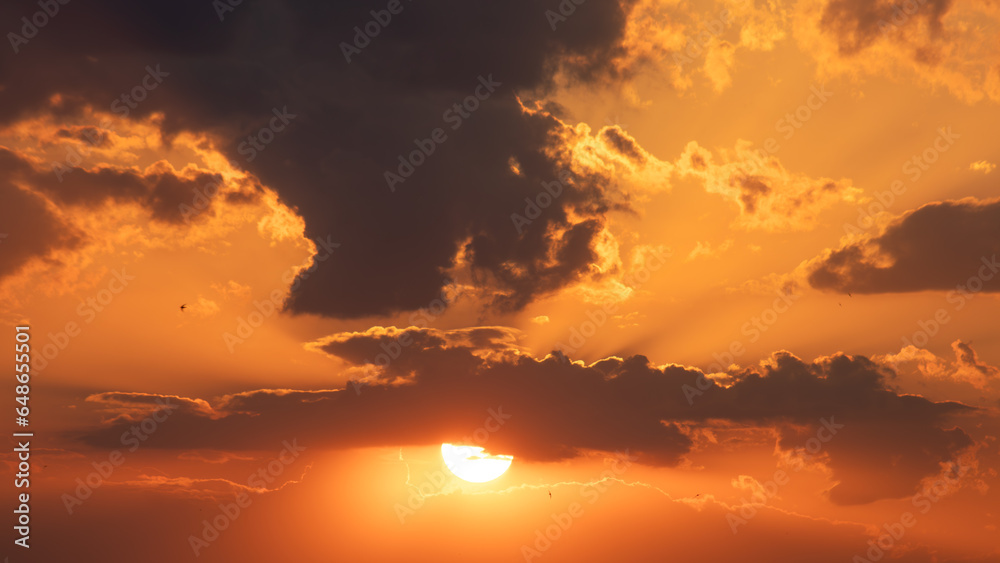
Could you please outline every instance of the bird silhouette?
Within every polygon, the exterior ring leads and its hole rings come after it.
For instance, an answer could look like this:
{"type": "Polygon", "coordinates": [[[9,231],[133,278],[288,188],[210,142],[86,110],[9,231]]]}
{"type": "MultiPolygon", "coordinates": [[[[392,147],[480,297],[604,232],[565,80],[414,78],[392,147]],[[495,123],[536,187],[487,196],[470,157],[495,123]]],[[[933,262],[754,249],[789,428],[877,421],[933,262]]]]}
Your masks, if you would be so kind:
{"type": "Polygon", "coordinates": [[[548,494],[551,501],[552,498],[552,494],[550,490],[549,489],[548,494]]]}
{"type": "Polygon", "coordinates": [[[183,313],[186,308],[186,304],[182,304],[180,307],[180,309],[183,313]]]}

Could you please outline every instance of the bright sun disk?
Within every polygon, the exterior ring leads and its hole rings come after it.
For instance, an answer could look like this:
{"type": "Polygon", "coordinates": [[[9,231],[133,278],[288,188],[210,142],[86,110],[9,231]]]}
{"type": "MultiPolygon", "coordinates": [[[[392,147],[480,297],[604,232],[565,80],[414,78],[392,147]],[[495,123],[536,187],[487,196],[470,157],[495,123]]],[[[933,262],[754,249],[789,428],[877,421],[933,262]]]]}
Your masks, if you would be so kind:
{"type": "Polygon", "coordinates": [[[514,456],[506,455],[492,455],[485,452],[484,448],[476,446],[458,445],[443,443],[441,449],[442,457],[447,468],[458,477],[466,481],[474,483],[484,483],[500,477],[511,465],[514,456]]]}

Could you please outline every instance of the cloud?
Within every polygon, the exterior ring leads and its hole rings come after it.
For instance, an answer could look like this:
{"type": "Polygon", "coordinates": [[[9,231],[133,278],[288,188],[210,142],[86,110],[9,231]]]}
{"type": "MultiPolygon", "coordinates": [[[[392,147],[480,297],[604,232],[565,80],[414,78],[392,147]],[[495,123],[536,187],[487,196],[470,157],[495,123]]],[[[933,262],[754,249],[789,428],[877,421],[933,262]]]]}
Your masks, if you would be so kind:
{"type": "Polygon", "coordinates": [[[876,293],[908,292],[929,290],[954,291],[967,295],[981,291],[994,292],[1000,290],[1000,276],[996,275],[1000,265],[996,260],[1000,249],[1000,200],[967,199],[930,203],[897,218],[878,234],[865,236],[846,243],[839,249],[826,252],[806,265],[808,283],[815,288],[839,292],[876,293]]]}
{"type": "Polygon", "coordinates": [[[996,167],[996,164],[993,163],[986,160],[981,160],[969,164],[969,170],[980,172],[986,175],[993,171],[996,167]]]}
{"type": "Polygon", "coordinates": [[[890,384],[901,392],[916,393],[934,399],[948,398],[961,401],[967,404],[988,407],[1000,406],[1000,369],[982,361],[971,344],[957,339],[951,345],[955,359],[941,358],[927,350],[908,345],[895,354],[876,356],[874,360],[894,370],[897,374],[890,384]]]}
{"type": "Polygon", "coordinates": [[[958,99],[971,103],[986,99],[1000,102],[1000,68],[995,64],[999,51],[992,30],[1000,19],[993,3],[988,0],[957,2],[950,0],[932,0],[903,3],[884,0],[809,0],[796,4],[792,24],[799,47],[817,60],[820,79],[833,76],[864,77],[890,77],[914,81],[928,88],[944,88],[958,99]]]}
{"type": "Polygon", "coordinates": [[[158,162],[143,171],[108,167],[100,167],[95,169],[69,168],[62,174],[39,170],[9,150],[1,148],[2,159],[8,163],[15,181],[22,182],[52,199],[60,207],[75,206],[96,209],[109,202],[138,204],[148,210],[153,220],[175,224],[179,224],[194,219],[200,214],[211,210],[210,204],[197,209],[192,203],[196,190],[205,190],[206,186],[220,185],[224,182],[221,175],[193,168],[175,172],[167,162],[158,162]],[[191,211],[185,214],[184,204],[191,211]],[[18,164],[10,164],[14,160],[20,160],[18,164]]]}
{"type": "Polygon", "coordinates": [[[178,459],[196,461],[209,464],[224,464],[233,461],[245,461],[257,459],[253,457],[225,451],[206,449],[204,450],[195,450],[184,452],[178,455],[178,459]]]}
{"type": "Polygon", "coordinates": [[[952,4],[953,0],[933,0],[921,2],[913,7],[912,14],[904,12],[901,5],[888,2],[873,2],[861,0],[830,0],[825,7],[821,21],[822,27],[837,37],[841,53],[853,54],[869,46],[898,24],[892,23],[893,16],[907,20],[904,25],[915,27],[924,27],[929,36],[939,36],[942,31],[942,18],[952,4]]]}
{"type": "MultiPolygon", "coordinates": [[[[910,495],[921,481],[973,444],[968,435],[953,423],[974,410],[963,405],[895,394],[886,385],[887,370],[867,359],[839,354],[807,362],[781,351],[760,366],[730,373],[726,384],[704,379],[701,371],[676,365],[654,366],[644,357],[608,358],[587,366],[551,355],[539,360],[516,345],[517,333],[499,326],[451,331],[375,327],[367,331],[335,334],[319,343],[323,350],[356,365],[374,361],[375,378],[337,390],[259,390],[224,396],[206,407],[204,401],[188,401],[191,407],[174,413],[146,443],[153,448],[256,450],[291,434],[318,446],[336,448],[430,444],[467,440],[481,428],[489,428],[488,449],[535,461],[567,459],[592,450],[608,452],[628,450],[646,465],[677,466],[694,446],[687,427],[692,423],[727,421],[736,426],[772,426],[778,431],[780,449],[793,452],[824,427],[835,429],[835,438],[824,445],[824,455],[835,482],[829,498],[837,504],[857,504],[910,495]],[[382,353],[391,361],[372,360],[382,353]]],[[[114,444],[127,422],[116,422],[87,432],[82,439],[93,445],[114,444]]]]}
{"type": "Polygon", "coordinates": [[[749,141],[740,140],[732,151],[722,149],[719,153],[719,164],[709,149],[702,148],[696,141],[689,142],[675,164],[678,175],[702,181],[706,192],[719,194],[739,207],[740,214],[734,226],[768,231],[805,230],[813,227],[820,212],[838,203],[855,201],[861,192],[847,180],[816,179],[787,171],[776,158],[759,149],[754,149],[749,141]]]}
{"type": "MultiPolygon", "coordinates": [[[[71,249],[80,245],[86,238],[85,234],[67,222],[37,194],[20,188],[8,174],[0,182],[0,221],[5,235],[0,241],[0,279],[10,276],[18,271],[33,259],[53,259],[54,251],[71,249]]],[[[0,165],[8,171],[24,164],[0,149],[0,165]]]]}
{"type": "MultiPolygon", "coordinates": [[[[161,9],[93,2],[78,24],[40,39],[9,62],[0,79],[23,87],[5,90],[0,122],[18,131],[35,121],[41,152],[58,160],[56,147],[85,148],[91,156],[61,182],[39,177],[40,189],[59,202],[93,206],[109,200],[141,202],[157,221],[176,224],[183,219],[177,211],[193,189],[227,166],[273,191],[304,223],[306,237],[342,241],[329,266],[310,272],[286,306],[293,312],[352,319],[422,308],[457,278],[479,287],[492,310],[511,313],[565,288],[596,282],[620,272],[617,244],[608,227],[612,212],[632,212],[652,193],[667,188],[674,165],[657,159],[617,125],[597,130],[566,124],[558,104],[533,105],[533,100],[547,100],[559,83],[628,85],[631,76],[651,53],[710,43],[704,70],[720,89],[728,81],[733,49],[770,50],[782,39],[785,10],[776,4],[758,8],[731,1],[706,14],[684,13],[680,23],[644,42],[638,30],[657,25],[657,14],[686,12],[686,8],[632,1],[587,4],[553,31],[535,1],[458,8],[449,4],[408,4],[370,44],[346,57],[344,47],[353,41],[353,22],[363,23],[369,12],[354,5],[305,6],[274,0],[243,6],[226,15],[222,25],[185,3],[167,18],[161,9]],[[153,165],[143,139],[160,138],[166,147],[187,135],[228,164],[192,169],[153,165]],[[160,81],[137,102],[122,101],[143,84],[153,68],[160,81]],[[281,52],[263,48],[257,31],[268,29],[268,42],[290,46],[281,52]],[[151,129],[145,137],[128,136],[129,124],[142,122],[151,129]],[[91,162],[112,153],[121,157],[114,167],[91,162]],[[564,184],[549,202],[542,185],[564,184]],[[450,57],[447,67],[428,63],[437,56],[450,57]],[[44,81],[33,76],[38,67],[51,68],[44,81]],[[511,217],[533,215],[540,211],[527,225],[511,217]],[[277,116],[284,116],[280,131],[270,128],[277,116]],[[399,175],[401,182],[387,182],[387,173],[399,175]]],[[[738,224],[748,229],[783,230],[807,228],[817,212],[854,193],[846,182],[791,175],[774,160],[753,173],[736,170],[750,150],[739,144],[731,158],[707,171],[685,167],[684,173],[703,179],[708,190],[729,197],[742,210],[738,224]]],[[[250,187],[219,199],[232,204],[254,192],[250,187]]],[[[21,15],[9,7],[0,10],[15,22],[21,15]]]]}
{"type": "Polygon", "coordinates": [[[701,257],[717,257],[733,246],[733,239],[727,239],[714,248],[712,246],[710,242],[706,241],[707,242],[696,241],[696,245],[688,255],[685,261],[691,261],[701,257]]]}
{"type": "MultiPolygon", "coordinates": [[[[0,188],[0,198],[5,202],[0,212],[5,224],[19,227],[6,237],[0,259],[0,290],[4,295],[2,310],[19,311],[36,295],[58,296],[91,288],[107,273],[107,258],[125,266],[156,248],[194,249],[202,253],[223,255],[238,237],[256,232],[264,244],[284,243],[310,254],[313,244],[303,237],[303,221],[254,176],[231,167],[223,156],[209,146],[205,138],[182,133],[166,140],[160,133],[156,118],[112,121],[111,115],[91,110],[69,117],[61,126],[53,115],[28,117],[0,129],[0,168],[5,172],[0,188]],[[61,136],[60,131],[83,129],[77,123],[94,120],[115,128],[113,144],[61,136]]],[[[209,314],[214,307],[207,302],[198,311],[209,314]]]]}
{"type": "MultiPolygon", "coordinates": [[[[370,16],[365,6],[337,3],[318,6],[272,0],[238,7],[221,22],[203,5],[122,7],[116,2],[93,2],[73,25],[34,40],[15,57],[7,56],[0,80],[20,87],[4,89],[0,123],[15,123],[29,115],[79,116],[96,109],[124,108],[122,97],[141,85],[148,65],[165,73],[162,82],[126,111],[129,121],[154,117],[167,140],[186,131],[207,136],[211,145],[272,188],[305,219],[307,237],[344,241],[331,266],[310,274],[289,306],[293,311],[349,318],[417,309],[438,296],[461,254],[482,282],[498,289],[497,308],[516,311],[536,298],[587,276],[608,207],[598,178],[581,178],[521,235],[509,220],[568,164],[557,142],[559,124],[545,113],[525,112],[517,95],[545,95],[558,72],[576,82],[615,81],[630,1],[587,4],[554,33],[537,1],[519,0],[502,4],[410,3],[360,52],[346,59],[343,47],[370,16]],[[392,192],[384,174],[393,171],[439,127],[447,138],[392,192]],[[249,151],[249,139],[266,127],[275,112],[296,116],[260,150],[249,151]],[[511,173],[510,159],[520,162],[522,174],[511,173]],[[590,209],[580,218],[569,218],[571,210],[590,209]],[[37,68],[50,69],[40,80],[37,68]]],[[[169,212],[184,187],[168,178],[148,183],[150,202],[159,219],[174,220],[169,212]]],[[[140,190],[130,175],[107,171],[107,189],[132,194],[140,190]]],[[[5,6],[0,12],[6,21],[18,21],[22,14],[17,7],[5,6]]],[[[67,128],[68,140],[83,133],[67,128]]]]}
{"type": "Polygon", "coordinates": [[[86,401],[95,405],[97,410],[112,415],[111,420],[129,423],[143,419],[158,411],[166,413],[189,413],[214,419],[218,414],[207,401],[176,396],[134,392],[105,392],[90,395],[86,397],[86,401]]]}
{"type": "Polygon", "coordinates": [[[705,81],[718,93],[731,86],[733,73],[739,53],[749,51],[771,51],[786,35],[788,12],[779,2],[749,3],[736,0],[694,5],[656,0],[642,0],[636,3],[629,16],[623,45],[625,54],[619,64],[630,70],[652,66],[656,74],[664,76],[672,88],[682,92],[694,88],[697,80],[705,81]]]}

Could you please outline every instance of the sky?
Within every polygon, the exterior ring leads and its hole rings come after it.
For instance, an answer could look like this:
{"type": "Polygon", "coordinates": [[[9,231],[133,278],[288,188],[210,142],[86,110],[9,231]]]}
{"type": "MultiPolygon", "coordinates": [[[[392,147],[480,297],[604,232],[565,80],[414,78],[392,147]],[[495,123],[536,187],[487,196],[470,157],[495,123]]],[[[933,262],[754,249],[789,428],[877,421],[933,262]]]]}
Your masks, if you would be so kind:
{"type": "Polygon", "coordinates": [[[580,0],[301,2],[270,0],[90,1],[36,0],[0,5],[0,204],[0,319],[14,352],[5,400],[13,407],[3,503],[7,514],[5,561],[541,561],[1000,562],[1000,298],[1000,144],[1000,4],[992,0],[722,0],[580,0]],[[446,444],[479,447],[485,459],[456,463],[446,444]],[[510,462],[503,475],[479,484],[474,477],[510,462]]]}

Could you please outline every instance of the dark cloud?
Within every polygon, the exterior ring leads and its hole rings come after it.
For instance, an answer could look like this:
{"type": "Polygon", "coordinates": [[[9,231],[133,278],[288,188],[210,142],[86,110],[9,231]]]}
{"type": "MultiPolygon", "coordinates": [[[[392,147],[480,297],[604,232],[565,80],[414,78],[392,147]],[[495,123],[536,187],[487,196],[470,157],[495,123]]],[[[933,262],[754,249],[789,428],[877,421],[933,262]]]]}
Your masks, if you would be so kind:
{"type": "Polygon", "coordinates": [[[962,367],[974,370],[980,374],[985,378],[991,378],[1000,375],[1000,369],[990,365],[980,360],[978,354],[969,343],[958,340],[952,343],[952,348],[956,355],[956,361],[962,367]]]}
{"type": "Polygon", "coordinates": [[[900,27],[917,27],[921,21],[926,23],[928,32],[932,38],[939,36],[942,29],[942,19],[952,6],[953,0],[929,0],[922,2],[902,3],[883,0],[831,0],[825,7],[821,21],[823,29],[836,35],[838,40],[840,53],[847,55],[854,54],[866,48],[882,37],[896,37],[900,27]]]}
{"type": "Polygon", "coordinates": [[[754,176],[745,176],[739,180],[740,192],[740,199],[746,212],[752,214],[756,212],[758,198],[767,196],[772,190],[766,183],[759,178],[754,176]]]}
{"type": "Polygon", "coordinates": [[[0,162],[8,178],[19,182],[51,198],[58,206],[79,206],[95,208],[109,202],[138,204],[148,209],[153,219],[164,222],[179,224],[211,210],[211,205],[198,207],[194,203],[196,192],[206,192],[212,195],[217,190],[205,188],[222,185],[223,180],[220,175],[202,171],[180,176],[166,169],[144,173],[134,169],[120,169],[105,167],[94,169],[68,167],[58,172],[37,168],[19,155],[0,146],[0,162]]]}
{"type": "Polygon", "coordinates": [[[98,127],[90,126],[63,126],[56,132],[56,136],[61,138],[72,139],[95,146],[105,148],[110,148],[114,146],[114,143],[109,132],[98,127]]]}
{"type": "Polygon", "coordinates": [[[90,395],[86,398],[87,402],[95,405],[96,409],[115,414],[121,416],[120,420],[129,421],[145,418],[154,412],[161,411],[172,413],[176,412],[187,413],[212,417],[216,414],[208,403],[202,400],[185,398],[173,395],[160,395],[148,393],[130,392],[107,392],[90,395]]]}
{"type": "Polygon", "coordinates": [[[197,213],[184,213],[189,209],[194,212],[198,211],[192,204],[196,190],[204,192],[207,186],[219,186],[224,182],[219,174],[199,173],[190,178],[183,178],[171,173],[167,172],[153,175],[144,179],[148,189],[148,194],[144,202],[151,212],[154,219],[161,221],[178,224],[197,215],[197,213]]]}
{"type": "Polygon", "coordinates": [[[633,138],[626,133],[618,126],[604,127],[599,133],[599,137],[605,140],[610,146],[630,160],[640,165],[645,163],[647,159],[646,153],[633,138]]]}
{"type": "MultiPolygon", "coordinates": [[[[43,199],[28,191],[21,189],[7,178],[0,177],[0,243],[0,279],[13,274],[34,258],[45,258],[50,256],[54,250],[72,248],[80,244],[84,239],[84,235],[71,226],[66,224],[56,215],[48,209],[43,199]]],[[[10,156],[0,151],[0,166],[5,168],[8,164],[19,166],[11,161],[10,156]]]]}
{"type": "MultiPolygon", "coordinates": [[[[479,441],[492,450],[531,460],[564,460],[588,450],[611,452],[627,450],[648,465],[677,465],[694,444],[682,426],[723,420],[751,427],[778,427],[782,449],[810,448],[809,437],[827,436],[819,454],[829,464],[836,482],[829,497],[838,504],[856,504],[911,494],[923,478],[933,475],[973,442],[953,421],[974,410],[958,403],[935,403],[916,396],[898,395],[885,386],[886,370],[865,358],[838,355],[806,363],[786,352],[776,353],[768,365],[735,374],[728,388],[704,379],[700,371],[675,365],[655,367],[643,356],[605,359],[588,367],[552,356],[538,360],[519,351],[512,330],[491,327],[454,331],[409,328],[404,330],[377,327],[363,333],[344,333],[327,339],[321,348],[353,363],[374,362],[381,366],[379,375],[341,389],[316,391],[258,390],[223,397],[213,409],[192,409],[174,414],[149,442],[152,447],[187,449],[258,449],[289,435],[334,448],[422,444],[467,440],[481,428],[494,429],[479,441]],[[496,414],[503,424],[485,422],[496,414]],[[373,360],[383,352],[390,362],[373,360]]],[[[82,439],[93,445],[112,446],[128,425],[127,421],[85,433],[82,439]]]]}
{"type": "Polygon", "coordinates": [[[896,220],[879,235],[861,240],[825,254],[811,268],[807,279],[814,288],[841,292],[876,293],[908,292],[930,290],[951,290],[970,293],[981,291],[994,292],[1000,290],[1000,261],[1000,200],[986,200],[965,199],[928,204],[896,220]]]}
{"type": "MultiPolygon", "coordinates": [[[[305,218],[308,236],[342,241],[333,266],[312,272],[290,304],[292,310],[345,318],[422,308],[439,294],[460,250],[465,250],[478,282],[497,291],[496,307],[514,310],[585,275],[595,257],[592,249],[608,208],[601,189],[605,178],[579,179],[537,220],[520,233],[509,220],[569,163],[560,146],[560,124],[544,112],[525,112],[516,95],[546,92],[558,72],[576,81],[614,81],[629,1],[586,3],[554,32],[545,17],[546,6],[531,0],[498,3],[402,2],[403,9],[348,62],[343,48],[386,2],[245,2],[219,19],[211,2],[191,1],[134,4],[112,1],[68,5],[16,55],[3,55],[0,121],[7,122],[38,112],[74,114],[87,104],[106,111],[127,108],[130,119],[163,113],[162,129],[169,135],[186,129],[211,134],[233,162],[253,172],[305,218]],[[448,138],[391,192],[385,176],[440,127],[448,138]],[[166,76],[133,107],[122,105],[121,97],[136,91],[151,67],[166,76]],[[292,116],[260,151],[247,141],[268,126],[274,111],[292,116]],[[509,170],[512,157],[522,164],[522,175],[509,170]],[[467,100],[468,111],[451,109],[467,100]]],[[[177,194],[171,185],[159,185],[153,201],[165,221],[177,194]]],[[[0,7],[0,21],[17,22],[23,14],[18,6],[0,7]]]]}

